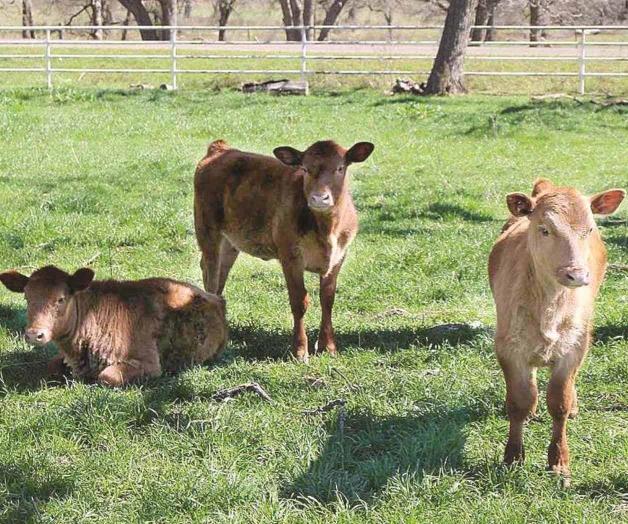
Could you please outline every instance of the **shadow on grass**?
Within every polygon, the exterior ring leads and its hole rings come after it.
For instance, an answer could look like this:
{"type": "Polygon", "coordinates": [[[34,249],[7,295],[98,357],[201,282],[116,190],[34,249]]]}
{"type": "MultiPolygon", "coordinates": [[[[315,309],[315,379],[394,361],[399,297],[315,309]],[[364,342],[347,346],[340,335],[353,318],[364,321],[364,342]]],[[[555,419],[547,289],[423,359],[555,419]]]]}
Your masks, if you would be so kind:
{"type": "Polygon", "coordinates": [[[594,342],[606,343],[619,338],[628,339],[628,325],[624,324],[617,324],[619,325],[614,325],[594,326],[593,335],[594,342]]]}
{"type": "Polygon", "coordinates": [[[361,205],[361,210],[366,210],[368,214],[360,221],[360,233],[365,234],[382,234],[399,237],[414,234],[428,234],[432,232],[431,228],[420,225],[422,220],[445,222],[454,221],[460,219],[469,222],[481,224],[488,223],[501,223],[504,219],[497,219],[486,213],[467,208],[459,204],[449,202],[437,201],[420,210],[395,207],[388,208],[382,204],[372,205],[361,205]],[[408,225],[403,224],[407,221],[413,221],[408,225]]]}
{"type": "MultiPolygon", "coordinates": [[[[0,383],[8,389],[14,389],[20,391],[31,391],[39,389],[42,382],[48,378],[47,363],[57,351],[51,343],[44,348],[29,348],[24,350],[4,351],[0,352],[0,383]]],[[[24,308],[11,305],[0,305],[0,325],[8,330],[10,334],[17,338],[21,338],[26,322],[26,313],[24,308]]]]}
{"type": "Polygon", "coordinates": [[[621,497],[625,497],[628,492],[628,475],[612,474],[608,477],[601,480],[594,480],[581,484],[577,485],[576,489],[580,494],[588,496],[594,499],[606,498],[610,496],[621,497]]]}
{"type": "Polygon", "coordinates": [[[31,463],[23,461],[12,460],[8,462],[0,462],[0,491],[11,494],[7,497],[10,502],[3,510],[0,516],[0,523],[17,523],[34,521],[40,514],[39,505],[53,498],[66,497],[74,490],[73,482],[68,478],[49,468],[42,471],[41,465],[36,462],[31,463]]]}
{"type": "Polygon", "coordinates": [[[340,498],[345,499],[351,504],[365,502],[369,503],[385,489],[390,478],[406,474],[416,476],[418,483],[424,475],[438,474],[442,470],[459,469],[464,464],[463,449],[466,438],[465,428],[468,423],[487,417],[489,410],[479,405],[454,407],[439,406],[424,414],[403,416],[380,416],[367,413],[349,413],[346,418],[343,431],[336,423],[319,456],[309,464],[306,471],[282,487],[282,496],[291,499],[313,498],[323,504],[332,503],[340,498]]]}
{"type": "MultiPolygon", "coordinates": [[[[382,352],[391,352],[417,345],[428,346],[453,346],[471,343],[483,337],[492,335],[491,330],[484,326],[475,327],[467,324],[454,323],[428,327],[413,328],[409,327],[363,329],[352,331],[336,331],[336,339],[341,356],[343,348],[351,347],[382,352]]],[[[226,358],[238,357],[247,360],[274,359],[285,359],[290,358],[291,335],[289,331],[271,330],[251,325],[233,325],[230,331],[230,349],[226,358]]],[[[308,336],[310,355],[314,354],[314,344],[317,340],[318,330],[309,330],[308,336]]]]}

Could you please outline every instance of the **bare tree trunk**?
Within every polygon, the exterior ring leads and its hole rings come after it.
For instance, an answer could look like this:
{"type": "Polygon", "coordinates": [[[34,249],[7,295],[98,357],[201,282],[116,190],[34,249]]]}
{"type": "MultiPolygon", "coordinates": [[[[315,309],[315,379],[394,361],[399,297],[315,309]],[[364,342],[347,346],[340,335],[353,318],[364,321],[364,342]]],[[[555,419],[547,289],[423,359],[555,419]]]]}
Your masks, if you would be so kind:
{"type": "Polygon", "coordinates": [[[236,0],[217,0],[217,4],[216,7],[218,11],[219,17],[219,25],[220,27],[218,37],[218,41],[224,41],[226,34],[226,29],[223,28],[228,24],[228,20],[235,6],[236,0]]]}
{"type": "MultiPolygon", "coordinates": [[[[159,0],[161,11],[161,22],[162,26],[169,26],[174,25],[176,5],[176,0],[159,0]]],[[[160,33],[162,40],[169,40],[171,31],[168,29],[161,29],[160,33]]]]}
{"type": "Polygon", "coordinates": [[[22,0],[22,25],[24,28],[22,31],[22,38],[27,39],[36,39],[35,31],[31,29],[26,29],[27,27],[31,27],[35,24],[33,23],[32,8],[32,4],[31,0],[22,0]]]}
{"type": "MultiPolygon", "coordinates": [[[[313,14],[314,16],[313,0],[303,0],[303,22],[302,22],[304,26],[309,26],[313,25],[313,14]]],[[[312,39],[313,35],[312,34],[312,29],[306,29],[306,37],[308,41],[312,39]]]]}
{"type": "Polygon", "coordinates": [[[429,94],[453,94],[466,92],[463,80],[463,73],[464,55],[470,34],[471,21],[477,0],[451,0],[447,13],[438,51],[424,93],[429,94]]]}
{"type": "Polygon", "coordinates": [[[286,34],[286,41],[300,41],[301,37],[298,30],[288,28],[291,26],[299,25],[297,20],[295,20],[291,7],[290,0],[279,0],[282,12],[283,23],[286,28],[285,30],[286,34]]]}
{"type": "MultiPolygon", "coordinates": [[[[323,23],[324,26],[330,26],[335,25],[338,18],[343,8],[350,0],[334,0],[328,9],[325,16],[323,23]]],[[[329,35],[330,29],[322,29],[319,34],[317,40],[322,41],[326,40],[329,35]]]]}
{"type": "Polygon", "coordinates": [[[126,41],[127,40],[127,36],[128,30],[125,28],[129,26],[129,23],[130,25],[132,15],[130,11],[127,10],[127,13],[125,19],[122,24],[124,28],[121,35],[121,39],[122,41],[126,41]]]}
{"type": "MultiPolygon", "coordinates": [[[[147,9],[141,0],[119,0],[122,5],[133,15],[138,25],[143,26],[152,26],[154,25],[147,9]]],[[[155,41],[160,39],[160,35],[156,29],[141,29],[140,33],[142,40],[155,41]]]]}
{"type": "MultiPolygon", "coordinates": [[[[541,26],[550,24],[549,0],[529,0],[530,18],[530,26],[541,26]]],[[[529,37],[531,43],[530,46],[533,47],[537,46],[536,42],[544,41],[547,35],[545,30],[531,29],[529,37]]]]}
{"type": "MultiPolygon", "coordinates": [[[[489,16],[486,24],[491,26],[495,25],[495,9],[496,5],[494,2],[489,8],[489,16]]],[[[488,42],[495,40],[495,34],[496,32],[494,28],[491,28],[486,30],[484,41],[488,42]]]]}
{"type": "MultiPolygon", "coordinates": [[[[488,9],[488,0],[479,0],[476,9],[475,13],[474,26],[482,26],[487,24],[489,14],[488,9]]],[[[471,32],[471,41],[480,43],[484,41],[485,29],[473,28],[471,32]]]]}
{"type": "Polygon", "coordinates": [[[97,40],[103,40],[103,31],[102,27],[103,23],[103,4],[102,0],[91,0],[91,9],[92,11],[91,24],[97,28],[92,32],[92,37],[97,40]]]}
{"type": "Polygon", "coordinates": [[[183,14],[185,19],[189,19],[192,15],[192,11],[193,5],[192,0],[184,0],[183,5],[183,14]]]}

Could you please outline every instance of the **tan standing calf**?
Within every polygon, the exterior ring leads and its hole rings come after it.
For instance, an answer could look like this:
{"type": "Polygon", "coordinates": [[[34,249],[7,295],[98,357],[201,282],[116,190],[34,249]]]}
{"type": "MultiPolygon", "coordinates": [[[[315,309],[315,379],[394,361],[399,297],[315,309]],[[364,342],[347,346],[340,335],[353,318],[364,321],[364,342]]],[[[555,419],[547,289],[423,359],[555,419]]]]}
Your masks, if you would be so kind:
{"type": "Polygon", "coordinates": [[[495,344],[496,353],[505,377],[510,428],[504,459],[508,464],[525,459],[522,432],[525,419],[536,410],[537,399],[536,368],[548,367],[552,370],[547,392],[547,406],[553,420],[552,436],[548,451],[548,467],[555,472],[569,478],[569,454],[566,431],[567,417],[577,411],[575,381],[578,370],[589,348],[594,301],[604,277],[606,266],[606,250],[593,218],[594,214],[607,215],[615,211],[625,197],[625,190],[613,189],[587,198],[573,188],[554,187],[549,181],[541,179],[535,183],[531,197],[519,192],[507,195],[507,204],[512,215],[495,244],[489,257],[489,276],[497,313],[495,344]]]}

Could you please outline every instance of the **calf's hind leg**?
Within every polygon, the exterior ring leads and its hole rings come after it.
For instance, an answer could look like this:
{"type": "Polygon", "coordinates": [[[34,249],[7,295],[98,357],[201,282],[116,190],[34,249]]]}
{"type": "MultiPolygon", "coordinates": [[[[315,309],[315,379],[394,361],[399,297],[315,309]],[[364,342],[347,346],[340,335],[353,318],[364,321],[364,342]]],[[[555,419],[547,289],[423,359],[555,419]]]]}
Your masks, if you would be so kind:
{"type": "Polygon", "coordinates": [[[194,215],[196,236],[199,247],[201,251],[201,259],[200,266],[202,271],[204,287],[207,292],[216,293],[219,285],[220,257],[220,246],[222,237],[215,224],[209,216],[209,212],[205,212],[195,205],[194,215]]]}
{"type": "Polygon", "coordinates": [[[220,252],[219,263],[219,271],[218,284],[216,294],[222,294],[230,271],[238,256],[239,252],[227,239],[223,237],[220,243],[219,254],[220,252]]]}

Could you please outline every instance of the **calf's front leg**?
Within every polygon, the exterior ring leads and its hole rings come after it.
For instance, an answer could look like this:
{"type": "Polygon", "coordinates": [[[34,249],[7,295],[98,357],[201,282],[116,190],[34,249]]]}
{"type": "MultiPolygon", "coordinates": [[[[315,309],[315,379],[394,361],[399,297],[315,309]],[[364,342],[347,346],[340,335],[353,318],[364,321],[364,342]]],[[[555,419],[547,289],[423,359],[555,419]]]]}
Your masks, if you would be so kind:
{"type": "Polygon", "coordinates": [[[322,351],[326,350],[333,355],[337,355],[337,349],[332,321],[332,311],[334,303],[337,283],[337,277],[341,268],[343,261],[340,261],[332,270],[328,275],[320,276],[320,298],[322,314],[317,347],[318,351],[322,351]]]}
{"type": "Polygon", "coordinates": [[[98,382],[103,385],[111,387],[119,387],[148,378],[161,376],[161,368],[158,353],[154,349],[150,351],[150,357],[143,362],[132,360],[110,365],[101,371],[98,377],[98,382]]]}
{"type": "Polygon", "coordinates": [[[535,370],[527,365],[520,362],[515,363],[503,358],[499,359],[506,380],[507,394],[506,402],[509,419],[509,434],[504,455],[504,462],[509,465],[518,462],[522,462],[526,456],[523,443],[523,427],[528,416],[535,411],[538,397],[535,370]]]}
{"type": "Polygon", "coordinates": [[[309,305],[309,298],[304,285],[304,278],[303,276],[304,268],[302,260],[298,257],[287,257],[281,259],[281,263],[288,289],[289,298],[293,319],[293,352],[298,361],[304,362],[308,362],[308,343],[305,330],[304,317],[309,305]]]}
{"type": "Polygon", "coordinates": [[[567,478],[570,477],[569,462],[569,450],[567,438],[567,420],[573,410],[575,376],[568,372],[554,370],[548,384],[547,399],[548,410],[552,417],[553,423],[552,436],[548,451],[548,468],[554,472],[567,478]]]}

